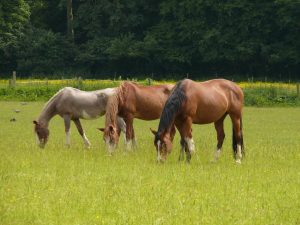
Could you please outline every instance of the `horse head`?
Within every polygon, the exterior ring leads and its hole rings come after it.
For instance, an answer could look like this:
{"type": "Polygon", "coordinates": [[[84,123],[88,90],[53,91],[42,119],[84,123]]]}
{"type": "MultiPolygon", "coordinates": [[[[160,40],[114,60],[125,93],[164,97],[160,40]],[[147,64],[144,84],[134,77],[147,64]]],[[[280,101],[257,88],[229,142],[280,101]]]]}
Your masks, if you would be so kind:
{"type": "Polygon", "coordinates": [[[33,121],[34,125],[34,130],[37,136],[37,140],[39,147],[44,148],[48,140],[49,135],[49,131],[48,128],[41,123],[36,121],[33,121]]]}
{"type": "Polygon", "coordinates": [[[158,133],[157,131],[153,130],[150,128],[151,131],[154,135],[154,144],[156,148],[157,152],[157,161],[160,162],[165,162],[167,158],[167,155],[171,153],[172,149],[172,138],[170,134],[171,133],[166,132],[158,133]]]}
{"type": "Polygon", "coordinates": [[[114,150],[117,146],[119,139],[119,133],[120,133],[117,128],[117,127],[113,125],[109,125],[104,128],[99,128],[97,129],[103,132],[103,138],[107,147],[110,152],[114,150]]]}

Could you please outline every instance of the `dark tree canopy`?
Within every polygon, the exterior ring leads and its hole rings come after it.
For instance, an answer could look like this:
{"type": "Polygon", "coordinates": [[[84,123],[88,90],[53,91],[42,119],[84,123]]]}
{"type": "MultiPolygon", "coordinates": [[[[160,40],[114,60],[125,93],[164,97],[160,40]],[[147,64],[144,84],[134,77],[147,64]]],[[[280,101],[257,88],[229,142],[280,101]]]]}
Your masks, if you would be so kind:
{"type": "Polygon", "coordinates": [[[43,76],[71,76],[78,75],[97,78],[110,77],[115,74],[136,77],[142,77],[154,75],[155,79],[178,76],[179,78],[188,74],[193,78],[224,76],[236,76],[243,80],[251,76],[287,79],[299,79],[300,73],[300,0],[233,0],[229,1],[209,0],[113,0],[84,0],[2,0],[0,4],[0,74],[9,74],[13,69],[24,76],[36,75],[43,76]],[[70,12],[74,16],[70,20],[70,12]],[[72,29],[74,33],[70,36],[72,29]]]}

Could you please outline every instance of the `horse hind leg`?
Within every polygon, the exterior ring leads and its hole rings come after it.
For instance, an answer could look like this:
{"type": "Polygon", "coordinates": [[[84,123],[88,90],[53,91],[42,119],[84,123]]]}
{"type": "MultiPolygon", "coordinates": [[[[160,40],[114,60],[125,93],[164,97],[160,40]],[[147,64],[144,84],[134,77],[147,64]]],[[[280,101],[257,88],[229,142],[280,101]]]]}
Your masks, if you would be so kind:
{"type": "Polygon", "coordinates": [[[233,116],[231,116],[232,121],[233,125],[233,129],[232,142],[233,151],[236,163],[240,164],[243,156],[244,150],[243,140],[242,129],[242,121],[241,117],[233,116]]]}
{"type": "Polygon", "coordinates": [[[217,134],[217,147],[214,156],[214,161],[217,161],[219,158],[222,151],[222,147],[225,136],[224,127],[224,120],[227,115],[226,113],[223,117],[214,123],[217,134]]]}
{"type": "Polygon", "coordinates": [[[71,120],[69,115],[65,115],[63,116],[65,128],[66,138],[66,146],[69,147],[70,147],[70,122],[71,120]]]}
{"type": "Polygon", "coordinates": [[[85,134],[81,125],[81,123],[79,119],[74,119],[73,121],[75,124],[79,133],[83,139],[84,143],[87,148],[90,148],[91,144],[85,134]]]}

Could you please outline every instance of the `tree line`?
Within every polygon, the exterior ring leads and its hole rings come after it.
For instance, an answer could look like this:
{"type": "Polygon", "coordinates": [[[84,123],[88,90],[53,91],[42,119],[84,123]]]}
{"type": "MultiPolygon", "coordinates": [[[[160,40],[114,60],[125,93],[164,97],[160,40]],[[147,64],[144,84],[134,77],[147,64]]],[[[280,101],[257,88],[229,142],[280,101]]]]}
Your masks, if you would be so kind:
{"type": "Polygon", "coordinates": [[[77,75],[89,77],[100,78],[123,75],[136,77],[143,76],[154,76],[155,79],[180,76],[188,76],[192,78],[227,76],[235,75],[243,79],[251,77],[268,77],[272,79],[298,79],[300,70],[300,0],[180,0],[28,0],[1,0],[0,5],[0,74],[7,74],[14,70],[23,76],[40,75],[54,76],[69,75],[77,75]]]}

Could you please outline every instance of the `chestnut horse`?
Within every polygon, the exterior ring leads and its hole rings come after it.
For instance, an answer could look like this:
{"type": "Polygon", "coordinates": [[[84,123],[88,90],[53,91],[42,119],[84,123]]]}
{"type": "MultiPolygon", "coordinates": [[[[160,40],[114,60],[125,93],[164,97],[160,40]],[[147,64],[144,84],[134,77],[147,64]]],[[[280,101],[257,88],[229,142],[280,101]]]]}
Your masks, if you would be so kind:
{"type": "MultiPolygon", "coordinates": [[[[70,124],[72,120],[75,124],[79,133],[82,137],[86,146],[86,147],[90,147],[90,143],[85,134],[80,123],[80,119],[95,119],[100,116],[104,115],[108,97],[115,94],[115,88],[109,88],[101,90],[93,91],[88,92],[79,90],[71,87],[65,87],[59,91],[47,102],[40,115],[37,121],[32,121],[35,125],[35,132],[37,136],[37,141],[40,147],[43,148],[47,142],[49,135],[48,124],[51,119],[56,115],[60,115],[64,119],[66,136],[66,145],[69,146],[70,144],[70,124]]],[[[121,129],[125,134],[126,130],[126,124],[122,118],[118,118],[118,133],[121,129]]]]}
{"type": "Polygon", "coordinates": [[[223,127],[223,122],[228,113],[230,117],[233,127],[233,141],[232,145],[236,162],[241,164],[242,155],[244,151],[242,129],[242,110],[244,97],[241,88],[231,81],[220,79],[211,80],[204,82],[196,82],[186,79],[177,83],[172,93],[166,103],[161,116],[159,124],[158,131],[151,130],[155,137],[154,143],[156,147],[158,161],[165,161],[167,156],[172,150],[173,129],[174,123],[180,134],[181,138],[181,150],[179,160],[183,160],[185,150],[188,162],[190,162],[191,154],[196,150],[192,136],[192,124],[203,124],[214,123],[217,134],[217,148],[215,154],[216,161],[219,157],[225,135],[223,127]]]}
{"type": "Polygon", "coordinates": [[[169,84],[148,86],[143,86],[129,81],[125,81],[118,87],[116,95],[109,97],[106,110],[106,115],[105,128],[100,128],[98,129],[104,132],[104,139],[107,145],[110,152],[117,146],[119,136],[116,130],[116,120],[117,116],[121,117],[125,120],[126,126],[126,133],[127,147],[131,147],[131,144],[135,145],[135,138],[133,126],[133,122],[134,118],[145,120],[154,120],[159,118],[165,103],[174,85],[169,84]]]}

